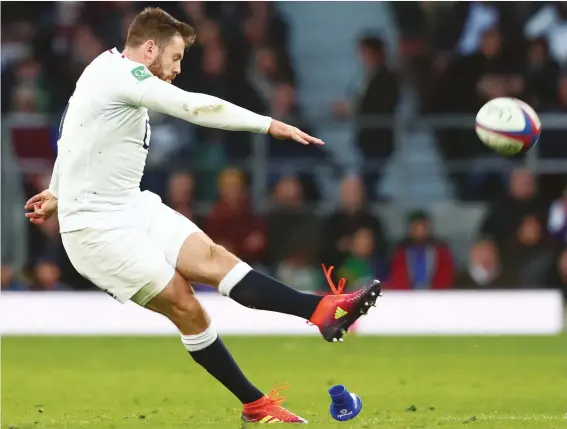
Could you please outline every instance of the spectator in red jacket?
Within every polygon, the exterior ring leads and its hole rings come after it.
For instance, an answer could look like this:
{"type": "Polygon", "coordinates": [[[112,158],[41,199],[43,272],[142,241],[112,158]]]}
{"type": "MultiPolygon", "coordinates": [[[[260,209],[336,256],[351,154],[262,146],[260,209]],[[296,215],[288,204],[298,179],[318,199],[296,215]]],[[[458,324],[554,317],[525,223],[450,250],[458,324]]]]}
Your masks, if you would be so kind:
{"type": "Polygon", "coordinates": [[[397,245],[393,258],[390,281],[387,286],[393,289],[409,290],[436,289],[446,289],[452,287],[455,269],[451,252],[447,244],[433,236],[429,216],[423,210],[411,214],[409,218],[408,236],[397,245]]]}
{"type": "Polygon", "coordinates": [[[228,169],[221,173],[219,184],[219,199],[214,206],[206,221],[204,231],[217,243],[223,246],[240,257],[245,261],[251,264],[259,263],[262,259],[266,244],[265,235],[265,226],[263,220],[255,216],[252,209],[252,205],[248,197],[244,175],[238,169],[228,169]]]}

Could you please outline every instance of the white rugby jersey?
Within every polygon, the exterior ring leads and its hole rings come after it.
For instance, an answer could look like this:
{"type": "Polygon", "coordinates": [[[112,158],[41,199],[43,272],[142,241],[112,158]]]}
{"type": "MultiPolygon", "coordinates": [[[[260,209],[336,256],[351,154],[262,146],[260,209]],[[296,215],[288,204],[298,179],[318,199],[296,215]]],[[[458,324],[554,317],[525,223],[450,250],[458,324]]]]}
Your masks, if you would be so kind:
{"type": "Polygon", "coordinates": [[[131,207],[140,190],[139,186],[144,170],[151,133],[148,114],[148,108],[206,127],[262,133],[268,132],[272,119],[249,111],[221,99],[203,94],[186,92],[157,78],[144,65],[131,61],[114,48],[100,55],[85,69],[78,82],[61,121],[58,154],[49,190],[58,198],[58,211],[61,233],[89,227],[107,225],[108,217],[100,217],[101,212],[117,212],[131,207]]]}
{"type": "Polygon", "coordinates": [[[51,186],[58,199],[58,208],[61,233],[96,225],[98,212],[117,211],[129,206],[140,191],[139,185],[143,174],[150,141],[151,131],[147,109],[139,105],[140,101],[152,81],[157,80],[144,65],[134,62],[123,56],[114,48],[98,56],[85,70],[77,82],[75,91],[61,120],[57,159],[51,186]]]}

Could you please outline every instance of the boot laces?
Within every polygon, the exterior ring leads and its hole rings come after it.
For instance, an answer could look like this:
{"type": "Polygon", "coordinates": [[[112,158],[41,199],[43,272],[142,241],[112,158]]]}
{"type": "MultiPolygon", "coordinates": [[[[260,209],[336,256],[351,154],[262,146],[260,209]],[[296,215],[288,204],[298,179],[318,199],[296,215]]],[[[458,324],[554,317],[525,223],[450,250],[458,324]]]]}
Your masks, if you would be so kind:
{"type": "Polygon", "coordinates": [[[279,396],[279,393],[289,387],[289,383],[282,383],[273,387],[267,396],[268,398],[270,408],[271,406],[270,414],[274,417],[279,419],[283,421],[290,417],[297,417],[296,415],[281,406],[282,402],[288,397],[279,396]]]}
{"type": "Polygon", "coordinates": [[[280,392],[288,388],[289,387],[289,383],[282,383],[276,385],[272,388],[267,396],[270,403],[270,404],[277,405],[281,405],[281,403],[288,397],[285,397],[279,396],[280,392]]]}
{"type": "Polygon", "coordinates": [[[330,266],[328,269],[325,265],[326,264],[322,264],[322,268],[329,285],[334,295],[338,295],[342,294],[343,290],[346,285],[346,279],[341,277],[339,280],[338,286],[337,284],[336,286],[331,276],[334,269],[334,266],[330,266]]]}

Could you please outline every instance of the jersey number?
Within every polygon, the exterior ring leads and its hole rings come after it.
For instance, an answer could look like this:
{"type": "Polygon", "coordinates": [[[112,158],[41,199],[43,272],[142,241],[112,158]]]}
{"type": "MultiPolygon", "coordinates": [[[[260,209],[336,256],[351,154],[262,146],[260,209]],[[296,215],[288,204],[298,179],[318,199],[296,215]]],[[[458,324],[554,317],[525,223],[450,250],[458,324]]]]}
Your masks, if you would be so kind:
{"type": "Polygon", "coordinates": [[[149,120],[147,119],[146,118],[145,129],[145,134],[143,140],[143,148],[147,150],[149,147],[149,143],[151,132],[151,128],[149,124],[149,120]]]}

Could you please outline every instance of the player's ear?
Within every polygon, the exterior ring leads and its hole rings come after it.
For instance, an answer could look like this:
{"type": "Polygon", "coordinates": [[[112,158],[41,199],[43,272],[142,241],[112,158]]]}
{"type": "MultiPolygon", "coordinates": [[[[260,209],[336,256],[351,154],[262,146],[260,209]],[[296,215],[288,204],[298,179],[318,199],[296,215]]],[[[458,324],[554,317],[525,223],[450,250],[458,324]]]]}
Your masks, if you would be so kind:
{"type": "Polygon", "coordinates": [[[157,55],[157,50],[158,48],[156,43],[152,40],[148,40],[146,43],[146,53],[151,56],[153,56],[157,55]]]}

